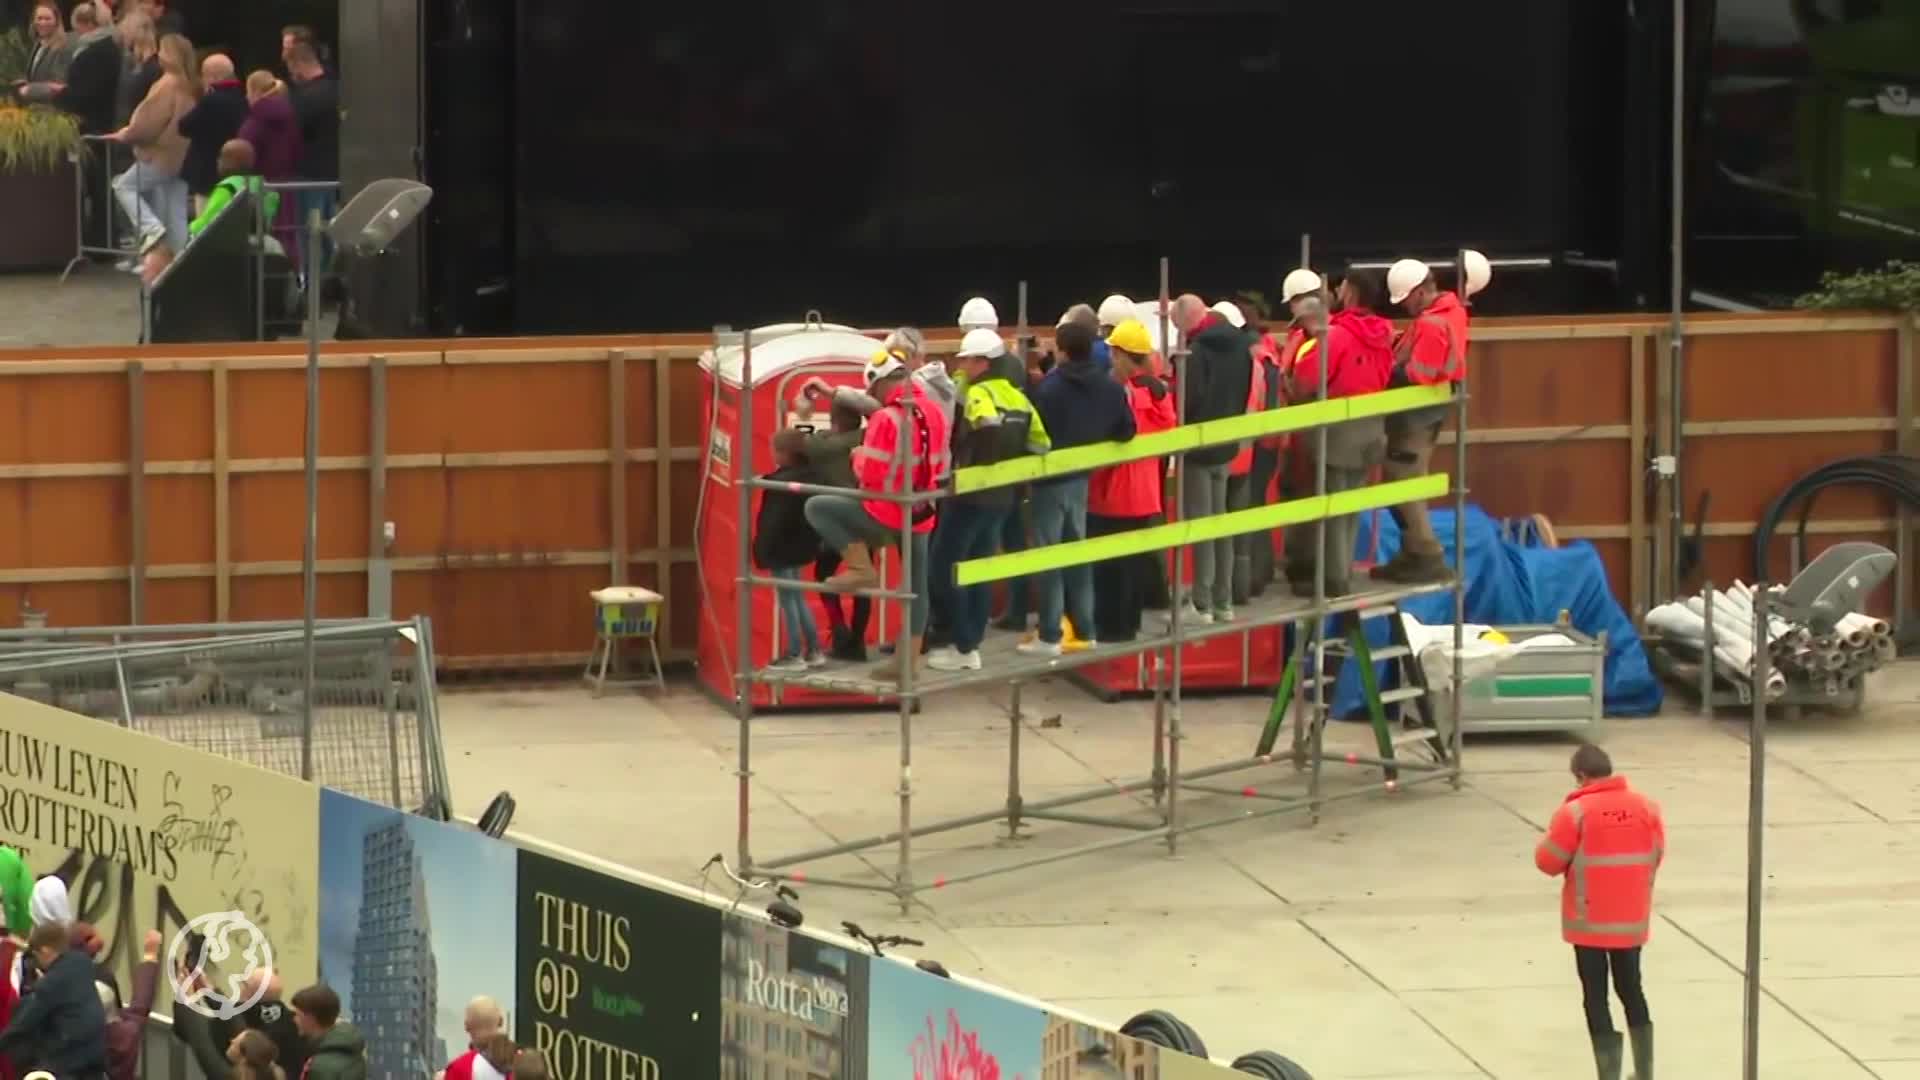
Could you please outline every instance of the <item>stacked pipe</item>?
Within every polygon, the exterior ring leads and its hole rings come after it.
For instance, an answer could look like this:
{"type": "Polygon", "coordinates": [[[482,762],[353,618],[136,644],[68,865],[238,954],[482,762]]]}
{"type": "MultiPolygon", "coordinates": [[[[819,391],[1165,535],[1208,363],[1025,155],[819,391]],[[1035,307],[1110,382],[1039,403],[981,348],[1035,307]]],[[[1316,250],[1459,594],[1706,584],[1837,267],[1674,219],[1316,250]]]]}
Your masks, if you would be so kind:
{"type": "MultiPolygon", "coordinates": [[[[1765,692],[1770,699],[1785,695],[1789,679],[1832,697],[1856,690],[1860,679],[1894,659],[1895,648],[1888,622],[1855,612],[1840,619],[1832,633],[1816,635],[1809,628],[1772,615],[1766,633],[1769,663],[1765,692]]],[[[1669,639],[1705,651],[1710,624],[1715,665],[1730,676],[1751,681],[1754,671],[1753,588],[1737,581],[1727,590],[1708,589],[1696,596],[1656,607],[1647,614],[1647,625],[1669,639]]],[[[1775,597],[1784,592],[1784,586],[1772,587],[1775,597]]]]}

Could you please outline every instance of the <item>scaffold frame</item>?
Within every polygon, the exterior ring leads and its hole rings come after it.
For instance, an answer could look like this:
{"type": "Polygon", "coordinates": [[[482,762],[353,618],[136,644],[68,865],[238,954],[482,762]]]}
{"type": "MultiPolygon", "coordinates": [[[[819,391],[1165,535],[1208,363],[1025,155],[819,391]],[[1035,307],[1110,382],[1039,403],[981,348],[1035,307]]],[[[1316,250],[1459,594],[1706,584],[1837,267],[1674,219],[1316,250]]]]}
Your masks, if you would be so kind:
{"type": "MultiPolygon", "coordinates": [[[[902,607],[894,648],[896,683],[827,672],[751,668],[751,590],[777,587],[831,593],[823,584],[754,574],[751,547],[754,490],[846,495],[911,506],[966,492],[1027,482],[1023,479],[953,477],[936,492],[885,493],[762,480],[754,471],[753,333],[716,328],[716,345],[737,343],[740,350],[739,426],[733,487],[738,506],[734,688],[738,735],[737,788],[738,864],[744,874],[889,894],[907,911],[918,892],[1062,861],[1155,837],[1177,855],[1181,835],[1303,809],[1315,824],[1325,803],[1443,781],[1458,789],[1463,779],[1461,693],[1449,693],[1444,731],[1425,730],[1421,738],[1442,748],[1434,760],[1340,753],[1334,763],[1383,769],[1386,783],[1330,793],[1322,789],[1323,735],[1328,718],[1328,620],[1392,612],[1401,599],[1444,591],[1452,593],[1452,683],[1462,685],[1468,392],[1465,377],[1450,388],[1392,388],[1377,395],[1328,400],[1325,363],[1317,401],[1201,424],[1187,424],[1184,350],[1171,349],[1169,260],[1160,259],[1160,343],[1175,372],[1176,428],[1096,455],[1085,446],[1020,460],[1041,463],[1014,472],[1034,472],[1067,457],[1051,474],[1082,473],[1124,461],[1166,456],[1286,431],[1313,431],[1316,444],[1313,496],[1209,517],[1220,536],[1267,532],[1274,524],[1227,530],[1219,521],[1289,506],[1287,525],[1312,524],[1319,566],[1325,566],[1327,518],[1405,503],[1405,485],[1447,479],[1446,471],[1334,493],[1327,492],[1327,430],[1346,419],[1444,409],[1454,416],[1452,479],[1437,490],[1453,497],[1452,574],[1443,582],[1366,589],[1334,598],[1325,594],[1325,575],[1316,573],[1314,597],[1265,604],[1230,622],[1193,626],[1183,618],[1182,553],[1191,538],[1150,549],[1172,553],[1171,616],[1165,632],[1050,658],[1025,657],[991,668],[921,677],[911,660],[912,515],[904,512],[899,530],[900,585],[839,594],[896,600],[902,607]],[[753,684],[780,684],[893,698],[899,710],[898,829],[764,860],[751,851],[753,684]],[[1147,776],[1029,803],[1021,792],[1022,684],[1099,662],[1141,653],[1154,653],[1152,767],[1147,776]],[[1186,644],[1277,626],[1294,627],[1291,662],[1300,666],[1288,708],[1294,720],[1290,747],[1193,769],[1182,765],[1182,653],[1186,644]],[[921,697],[994,681],[1010,686],[1007,800],[995,809],[914,824],[913,719],[921,697]],[[1120,835],[921,882],[914,877],[914,839],[1001,820],[1014,838],[1028,820],[1118,829],[1120,835]],[[1202,780],[1288,762],[1307,776],[1305,792],[1282,794],[1239,790],[1270,805],[1192,821],[1183,818],[1180,793],[1228,794],[1202,780]],[[889,846],[896,848],[895,869],[873,882],[807,872],[803,865],[889,846]],[[1152,794],[1149,821],[1070,812],[1071,805],[1144,792],[1152,794]],[[1165,436],[1172,450],[1134,445],[1165,436]],[[1366,403],[1346,413],[1328,409],[1340,402],[1366,403]]],[[[1186,469],[1174,469],[1171,506],[1183,506],[1186,469]]],[[[1016,348],[1026,349],[1028,322],[1023,282],[1016,348]]],[[[968,573],[975,583],[1028,573],[968,573]]],[[[1075,565],[1112,558],[1110,551],[1062,564],[1075,565]]],[[[1093,544],[1083,540],[1057,546],[1056,551],[1093,544]]],[[[977,565],[1010,558],[1002,555],[969,561],[977,565]]]]}

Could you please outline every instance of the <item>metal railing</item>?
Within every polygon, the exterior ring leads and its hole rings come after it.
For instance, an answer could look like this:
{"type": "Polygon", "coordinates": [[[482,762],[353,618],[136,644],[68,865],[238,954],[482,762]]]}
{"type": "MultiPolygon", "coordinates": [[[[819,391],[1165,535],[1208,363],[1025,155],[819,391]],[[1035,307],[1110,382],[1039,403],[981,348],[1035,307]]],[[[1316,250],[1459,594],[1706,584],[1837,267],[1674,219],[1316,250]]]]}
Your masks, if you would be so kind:
{"type": "Polygon", "coordinates": [[[200,750],[293,776],[400,809],[451,806],[435,696],[431,626],[424,617],[405,621],[350,619],[316,623],[313,708],[306,708],[304,639],[301,622],[21,629],[0,631],[0,690],[107,721],[200,750]]]}

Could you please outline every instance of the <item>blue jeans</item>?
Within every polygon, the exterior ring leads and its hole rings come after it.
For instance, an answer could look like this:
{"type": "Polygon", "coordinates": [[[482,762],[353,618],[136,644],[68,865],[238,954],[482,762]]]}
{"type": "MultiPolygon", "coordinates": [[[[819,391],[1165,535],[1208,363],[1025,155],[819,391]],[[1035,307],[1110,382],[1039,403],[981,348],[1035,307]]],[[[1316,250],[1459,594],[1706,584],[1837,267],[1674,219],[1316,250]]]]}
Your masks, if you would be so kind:
{"type": "MultiPolygon", "coordinates": [[[[785,639],[784,657],[806,657],[816,655],[819,651],[820,638],[817,626],[807,600],[808,592],[800,589],[776,588],[775,593],[785,639]]],[[[801,567],[773,569],[770,574],[777,579],[801,581],[801,567]]]]}
{"type": "Polygon", "coordinates": [[[136,236],[144,238],[151,230],[161,232],[170,251],[177,255],[183,252],[189,240],[190,197],[187,182],[176,175],[167,174],[145,163],[137,162],[112,181],[111,187],[115,198],[135,228],[136,236]]]}
{"type": "MultiPolygon", "coordinates": [[[[1039,639],[1052,645],[1062,640],[1061,618],[1064,609],[1081,638],[1094,636],[1091,564],[1083,563],[1060,570],[1049,570],[1036,575],[1039,582],[1039,639]]],[[[1044,547],[1085,539],[1089,481],[1085,475],[1033,487],[1031,498],[1031,514],[1034,547],[1044,547]]]]}
{"type": "MultiPolygon", "coordinates": [[[[300,252],[304,254],[304,245],[307,241],[307,228],[309,213],[315,209],[320,212],[323,231],[321,246],[321,274],[326,274],[333,252],[333,244],[325,229],[338,211],[338,198],[336,189],[320,190],[302,190],[295,192],[298,211],[298,233],[301,245],[300,252]]],[[[301,261],[296,264],[300,273],[305,274],[305,262],[301,261]]]]}
{"type": "Polygon", "coordinates": [[[991,555],[1000,539],[1001,528],[1010,508],[977,506],[951,502],[943,510],[931,552],[931,587],[946,615],[953,648],[962,653],[975,651],[983,639],[989,617],[991,586],[984,583],[959,588],[954,582],[955,565],[961,561],[991,555]]]}

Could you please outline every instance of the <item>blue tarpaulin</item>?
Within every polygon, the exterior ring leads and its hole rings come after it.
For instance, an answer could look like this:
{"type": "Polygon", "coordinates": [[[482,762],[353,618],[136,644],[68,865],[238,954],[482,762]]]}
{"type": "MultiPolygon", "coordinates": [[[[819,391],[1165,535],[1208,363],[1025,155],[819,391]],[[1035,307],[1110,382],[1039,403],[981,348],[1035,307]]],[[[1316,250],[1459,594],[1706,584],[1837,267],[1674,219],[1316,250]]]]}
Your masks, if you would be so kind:
{"type": "MultiPolygon", "coordinates": [[[[1566,610],[1574,627],[1587,635],[1607,634],[1608,650],[1605,662],[1604,701],[1608,716],[1646,716],[1658,711],[1663,696],[1634,625],[1610,592],[1603,563],[1591,545],[1577,540],[1557,549],[1541,546],[1530,530],[1509,528],[1474,506],[1467,509],[1465,621],[1493,625],[1548,624],[1566,610]]],[[[1363,514],[1357,532],[1356,558],[1383,562],[1399,549],[1398,528],[1389,513],[1382,511],[1363,514]],[[1380,535],[1377,552],[1374,547],[1374,531],[1380,535]]],[[[1416,596],[1401,602],[1400,609],[1426,625],[1452,622],[1452,593],[1416,596]]],[[[1335,683],[1333,715],[1345,717],[1365,708],[1357,670],[1348,667],[1335,683]]],[[[1451,562],[1454,548],[1454,512],[1435,508],[1431,513],[1433,528],[1451,562]]],[[[1369,643],[1377,647],[1390,641],[1390,628],[1385,616],[1367,620],[1364,627],[1369,643]]],[[[1391,677],[1382,667],[1383,681],[1391,677]]]]}

